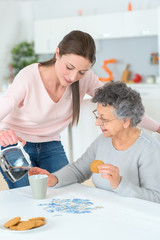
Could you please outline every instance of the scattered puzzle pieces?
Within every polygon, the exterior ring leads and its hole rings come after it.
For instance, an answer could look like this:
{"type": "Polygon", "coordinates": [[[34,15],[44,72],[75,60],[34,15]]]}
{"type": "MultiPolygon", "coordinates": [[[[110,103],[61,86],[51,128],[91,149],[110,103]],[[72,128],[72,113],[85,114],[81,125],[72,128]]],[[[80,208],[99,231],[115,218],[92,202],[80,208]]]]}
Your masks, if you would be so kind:
{"type": "Polygon", "coordinates": [[[86,199],[81,199],[75,198],[77,199],[53,199],[48,203],[43,204],[39,204],[39,206],[44,206],[44,208],[47,212],[59,214],[66,213],[79,214],[90,213],[94,210],[101,208],[103,207],[99,206],[94,206],[94,205],[90,200],[86,199]]]}

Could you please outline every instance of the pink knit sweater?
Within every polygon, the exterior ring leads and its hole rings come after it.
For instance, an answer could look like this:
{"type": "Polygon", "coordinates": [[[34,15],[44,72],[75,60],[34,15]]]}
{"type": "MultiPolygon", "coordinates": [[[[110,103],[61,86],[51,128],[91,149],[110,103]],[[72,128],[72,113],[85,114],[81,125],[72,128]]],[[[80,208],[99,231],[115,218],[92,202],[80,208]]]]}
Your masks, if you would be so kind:
{"type": "MultiPolygon", "coordinates": [[[[65,129],[72,119],[72,96],[71,87],[69,86],[64,93],[61,99],[56,103],[51,99],[46,90],[43,84],[38,68],[38,63],[36,63],[28,66],[19,72],[14,81],[8,89],[5,94],[0,100],[0,129],[13,129],[17,135],[26,141],[33,142],[43,142],[55,140],[59,140],[59,136],[61,132],[65,129]]],[[[83,98],[86,93],[93,97],[96,88],[102,86],[101,82],[98,81],[98,77],[94,73],[90,69],[80,81],[80,101],[82,102],[83,98]]]]}

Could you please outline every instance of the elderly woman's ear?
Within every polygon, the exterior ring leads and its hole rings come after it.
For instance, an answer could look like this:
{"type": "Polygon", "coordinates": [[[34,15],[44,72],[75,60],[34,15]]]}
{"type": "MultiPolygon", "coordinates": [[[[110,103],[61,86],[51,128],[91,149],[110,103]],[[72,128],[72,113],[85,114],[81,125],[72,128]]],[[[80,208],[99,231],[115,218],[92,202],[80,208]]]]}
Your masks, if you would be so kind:
{"type": "Polygon", "coordinates": [[[131,123],[130,119],[124,119],[123,122],[123,126],[124,128],[128,128],[130,125],[130,121],[131,123]]]}

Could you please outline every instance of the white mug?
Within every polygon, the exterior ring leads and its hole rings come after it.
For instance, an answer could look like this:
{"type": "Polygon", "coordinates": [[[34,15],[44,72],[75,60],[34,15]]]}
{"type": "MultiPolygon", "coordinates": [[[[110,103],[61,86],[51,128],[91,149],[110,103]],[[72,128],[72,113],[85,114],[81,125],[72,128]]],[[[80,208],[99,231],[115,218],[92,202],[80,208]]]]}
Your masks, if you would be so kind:
{"type": "Polygon", "coordinates": [[[29,176],[29,180],[31,188],[33,198],[36,199],[42,199],[46,198],[47,187],[48,179],[48,175],[31,175],[33,176],[29,176]]]}

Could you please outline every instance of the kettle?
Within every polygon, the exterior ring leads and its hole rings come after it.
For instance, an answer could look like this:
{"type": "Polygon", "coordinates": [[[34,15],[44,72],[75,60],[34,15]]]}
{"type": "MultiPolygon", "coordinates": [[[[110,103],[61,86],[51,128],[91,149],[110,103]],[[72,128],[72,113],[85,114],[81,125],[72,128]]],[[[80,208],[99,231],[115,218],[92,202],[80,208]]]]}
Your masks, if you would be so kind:
{"type": "Polygon", "coordinates": [[[24,177],[29,170],[32,166],[29,155],[26,153],[20,141],[18,141],[17,145],[6,148],[2,150],[0,146],[0,165],[2,170],[8,179],[12,181],[13,183],[19,180],[24,177]]]}

